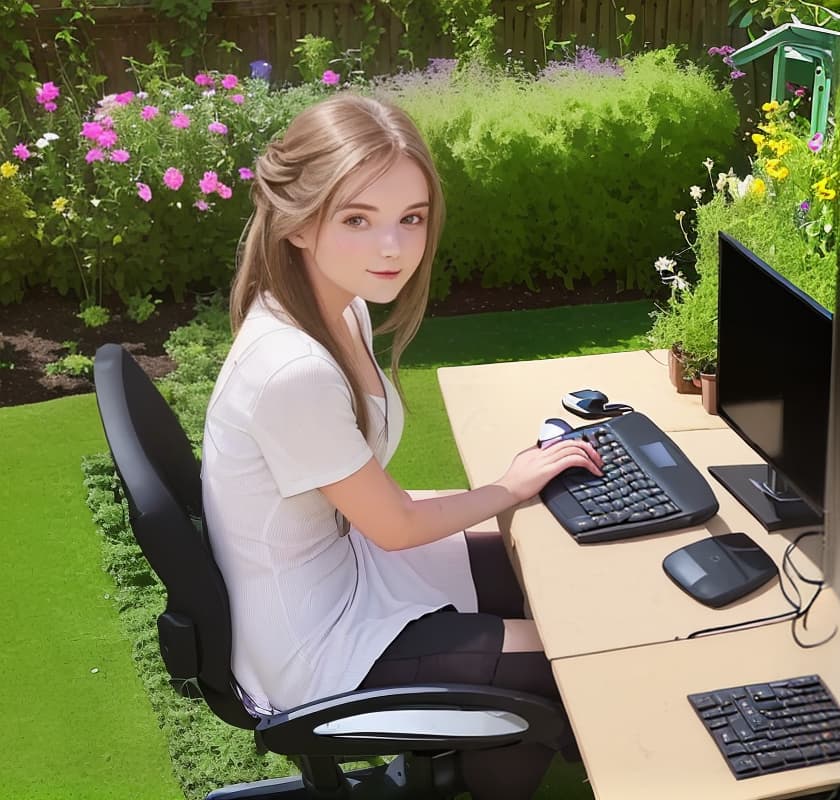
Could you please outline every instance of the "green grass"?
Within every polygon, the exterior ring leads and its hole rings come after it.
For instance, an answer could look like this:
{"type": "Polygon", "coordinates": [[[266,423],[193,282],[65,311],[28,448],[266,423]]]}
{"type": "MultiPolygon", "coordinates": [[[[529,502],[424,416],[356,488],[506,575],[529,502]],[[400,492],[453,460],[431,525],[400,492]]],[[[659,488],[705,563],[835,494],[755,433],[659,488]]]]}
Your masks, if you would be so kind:
{"type": "Polygon", "coordinates": [[[122,636],[116,608],[110,598],[112,583],[101,567],[101,551],[84,498],[80,458],[105,447],[92,394],[25,406],[0,409],[0,542],[4,576],[0,582],[0,630],[4,631],[0,658],[3,755],[0,759],[0,782],[5,795],[36,800],[174,799],[182,796],[171,774],[167,749],[131,662],[130,645],[122,636]]]}
{"type": "MultiPolygon", "coordinates": [[[[101,568],[101,551],[84,498],[79,464],[82,456],[106,449],[92,395],[0,410],[3,447],[0,451],[0,538],[5,575],[0,583],[0,623],[5,635],[0,664],[4,678],[2,691],[4,753],[0,765],[0,783],[16,796],[35,799],[131,798],[166,800],[183,797],[171,774],[166,744],[132,665],[130,644],[124,638],[111,595],[113,587],[101,568]]],[[[642,348],[651,304],[641,302],[425,320],[419,335],[404,356],[401,375],[410,406],[402,443],[390,467],[396,479],[406,488],[443,488],[467,486],[437,385],[436,368],[446,365],[543,358],[642,348]]],[[[543,800],[588,800],[591,796],[582,768],[556,762],[538,796],[543,800]]]]}

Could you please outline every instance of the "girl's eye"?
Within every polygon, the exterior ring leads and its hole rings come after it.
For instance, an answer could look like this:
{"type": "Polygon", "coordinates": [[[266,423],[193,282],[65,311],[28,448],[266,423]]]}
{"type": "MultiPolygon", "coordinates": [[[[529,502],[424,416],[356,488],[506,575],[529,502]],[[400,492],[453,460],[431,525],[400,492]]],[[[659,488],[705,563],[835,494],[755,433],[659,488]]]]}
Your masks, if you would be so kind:
{"type": "Polygon", "coordinates": [[[400,221],[404,224],[413,225],[417,225],[421,224],[425,220],[421,215],[417,214],[409,214],[400,221]]]}
{"type": "Polygon", "coordinates": [[[358,215],[354,215],[344,220],[344,224],[350,227],[361,227],[365,222],[364,217],[358,215]]]}

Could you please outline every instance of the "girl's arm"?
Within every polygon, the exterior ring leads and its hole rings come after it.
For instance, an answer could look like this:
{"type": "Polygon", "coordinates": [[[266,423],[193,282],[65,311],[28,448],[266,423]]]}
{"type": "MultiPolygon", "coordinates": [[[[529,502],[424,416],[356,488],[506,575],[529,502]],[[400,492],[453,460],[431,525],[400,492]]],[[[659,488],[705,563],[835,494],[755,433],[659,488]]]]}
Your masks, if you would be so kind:
{"type": "Polygon", "coordinates": [[[364,535],[384,550],[401,550],[437,540],[476,524],[536,495],[551,478],[568,468],[581,467],[600,476],[601,459],[592,446],[579,440],[570,440],[542,449],[533,447],[518,453],[503,476],[491,484],[455,495],[413,501],[381,467],[375,458],[371,458],[363,467],[346,478],[319,488],[325,497],[364,535]]]}

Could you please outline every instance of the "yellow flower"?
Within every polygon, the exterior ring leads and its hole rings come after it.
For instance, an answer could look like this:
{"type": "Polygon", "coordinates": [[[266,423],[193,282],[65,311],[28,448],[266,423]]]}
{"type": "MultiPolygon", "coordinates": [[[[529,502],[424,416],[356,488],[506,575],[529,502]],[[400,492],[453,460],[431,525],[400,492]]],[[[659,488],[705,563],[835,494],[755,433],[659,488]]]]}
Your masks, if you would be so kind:
{"type": "Polygon", "coordinates": [[[753,133],[751,137],[752,142],[754,143],[757,149],[761,149],[764,145],[766,141],[766,137],[762,134],[757,133],[753,133]]]}
{"type": "Polygon", "coordinates": [[[760,130],[772,136],[777,132],[777,125],[774,123],[769,123],[766,125],[761,125],[757,126],[760,130]]]}
{"type": "Polygon", "coordinates": [[[0,175],[4,178],[9,178],[14,177],[18,173],[19,169],[18,165],[15,165],[8,161],[4,161],[0,166],[0,175]]]}
{"type": "Polygon", "coordinates": [[[775,152],[776,156],[780,158],[790,151],[792,146],[789,141],[782,139],[772,140],[768,142],[768,146],[775,152]]]}
{"type": "Polygon", "coordinates": [[[772,100],[772,101],[764,103],[761,108],[765,112],[769,115],[778,110],[780,106],[777,100],[772,100]]]}
{"type": "Polygon", "coordinates": [[[835,189],[828,188],[827,185],[830,180],[836,176],[836,173],[824,178],[812,185],[812,186],[816,191],[817,195],[821,200],[830,201],[835,199],[836,195],[835,189]]]}
{"type": "Polygon", "coordinates": [[[766,190],[766,186],[764,181],[760,178],[755,178],[751,183],[749,189],[750,193],[755,195],[759,197],[763,196],[766,190]]]}
{"type": "Polygon", "coordinates": [[[776,158],[777,159],[770,159],[766,164],[766,170],[768,175],[777,180],[784,180],[789,174],[789,169],[781,164],[780,159],[776,158]]]}
{"type": "Polygon", "coordinates": [[[64,212],[69,201],[66,197],[60,196],[55,199],[51,205],[54,210],[58,213],[62,213],[64,212]]]}

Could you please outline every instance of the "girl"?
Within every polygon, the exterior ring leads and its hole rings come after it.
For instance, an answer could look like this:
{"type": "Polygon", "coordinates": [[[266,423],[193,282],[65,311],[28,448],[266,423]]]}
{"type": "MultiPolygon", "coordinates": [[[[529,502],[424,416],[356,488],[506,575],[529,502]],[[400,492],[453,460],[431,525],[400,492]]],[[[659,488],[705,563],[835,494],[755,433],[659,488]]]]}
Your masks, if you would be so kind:
{"type": "MultiPolygon", "coordinates": [[[[232,668],[249,710],[266,714],[353,689],[416,682],[456,682],[494,685],[559,698],[532,621],[523,618],[523,601],[498,534],[462,532],[537,493],[552,476],[572,466],[600,474],[600,458],[588,444],[577,441],[521,451],[497,482],[474,490],[422,498],[403,491],[384,470],[404,427],[401,396],[374,360],[367,302],[396,304],[383,330],[393,331],[392,374],[396,386],[399,357],[421,323],[444,212],[441,187],[427,147],[408,115],[387,103],[343,93],[303,111],[258,160],[252,194],[254,206],[231,295],[231,316],[235,340],[212,395],[206,420],[203,461],[204,505],[212,546],[230,595],[233,636],[232,668]]],[[[530,797],[554,753],[546,747],[530,745],[463,755],[463,777],[474,797],[530,797]]]]}

